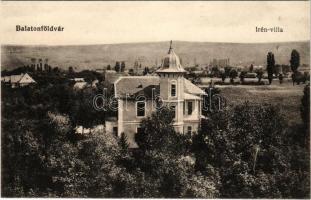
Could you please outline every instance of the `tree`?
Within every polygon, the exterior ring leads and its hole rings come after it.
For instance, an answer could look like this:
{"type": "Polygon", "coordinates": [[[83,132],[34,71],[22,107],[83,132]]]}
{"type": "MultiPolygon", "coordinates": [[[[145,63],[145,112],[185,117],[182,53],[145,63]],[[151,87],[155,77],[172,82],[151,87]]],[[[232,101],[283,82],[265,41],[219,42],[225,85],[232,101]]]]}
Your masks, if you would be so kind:
{"type": "Polygon", "coordinates": [[[213,66],[211,70],[211,73],[213,77],[217,77],[219,74],[219,68],[217,66],[213,66]]]}
{"type": "Polygon", "coordinates": [[[292,133],[286,131],[284,120],[278,108],[272,105],[267,104],[261,105],[252,105],[248,102],[229,110],[225,110],[215,113],[205,120],[204,119],[199,132],[193,139],[192,150],[195,156],[197,170],[204,174],[210,165],[218,172],[221,179],[220,189],[221,198],[252,198],[256,197],[265,198],[285,198],[287,197],[296,198],[308,197],[308,186],[302,187],[299,181],[308,184],[309,177],[299,176],[298,173],[304,174],[308,173],[307,151],[295,146],[291,138],[292,133]]]}
{"type": "Polygon", "coordinates": [[[253,72],[254,67],[252,63],[249,68],[249,72],[253,72]]]}
{"type": "Polygon", "coordinates": [[[310,86],[309,84],[304,87],[304,94],[301,100],[300,113],[301,111],[301,118],[302,118],[305,131],[305,137],[304,135],[305,143],[309,140],[310,126],[310,86]]]}
{"type": "Polygon", "coordinates": [[[225,81],[226,77],[226,73],[225,72],[221,72],[221,77],[223,84],[225,81]]]}
{"type": "Polygon", "coordinates": [[[244,83],[244,80],[247,73],[246,71],[242,71],[240,74],[240,79],[241,83],[244,83]]]}
{"type": "Polygon", "coordinates": [[[133,76],[134,75],[134,71],[131,67],[131,69],[129,69],[129,75],[133,76]]]}
{"type": "Polygon", "coordinates": [[[258,79],[259,84],[260,83],[263,75],[263,71],[264,70],[260,69],[256,71],[257,77],[258,79]]]}
{"type": "Polygon", "coordinates": [[[279,83],[282,84],[283,82],[283,74],[281,72],[279,75],[279,83]]]}
{"type": "Polygon", "coordinates": [[[149,68],[147,67],[145,67],[143,73],[143,75],[147,75],[149,72],[149,68]]]}
{"type": "Polygon", "coordinates": [[[144,172],[146,176],[150,177],[152,181],[152,187],[154,187],[154,192],[153,197],[164,197],[168,198],[185,197],[193,197],[210,198],[218,196],[218,191],[216,187],[216,182],[213,178],[217,179],[217,175],[211,172],[212,176],[204,176],[195,173],[194,162],[193,158],[189,153],[191,137],[192,136],[176,133],[172,124],[173,114],[169,108],[163,107],[146,119],[143,120],[141,126],[142,131],[136,134],[135,139],[141,152],[137,157],[136,163],[137,162],[140,169],[144,172]]]}
{"type": "Polygon", "coordinates": [[[123,131],[121,134],[121,136],[119,140],[119,145],[121,148],[121,150],[126,152],[128,150],[129,146],[127,137],[123,131]]]}
{"type": "Polygon", "coordinates": [[[107,66],[107,70],[111,70],[111,65],[109,63],[107,66]]]}
{"type": "Polygon", "coordinates": [[[274,54],[272,52],[268,52],[267,57],[267,68],[268,76],[269,84],[273,83],[272,82],[274,70],[275,64],[274,54]]]}
{"type": "Polygon", "coordinates": [[[238,72],[234,69],[233,68],[230,72],[229,77],[230,77],[230,81],[233,85],[234,82],[234,79],[238,76],[238,72]]]}
{"type": "Polygon", "coordinates": [[[297,70],[300,64],[300,56],[297,50],[293,49],[291,53],[290,65],[291,67],[292,72],[295,73],[297,70]]]}
{"type": "Polygon", "coordinates": [[[230,72],[232,69],[232,67],[228,66],[227,66],[224,68],[226,77],[229,77],[230,73],[230,72]]]}
{"type": "Polygon", "coordinates": [[[71,65],[68,69],[69,74],[73,74],[74,72],[73,67],[71,65]]]}
{"type": "Polygon", "coordinates": [[[116,72],[120,72],[121,68],[120,63],[121,62],[117,61],[114,68],[116,72]]]}
{"type": "Polygon", "coordinates": [[[125,68],[125,62],[123,60],[121,63],[121,72],[124,72],[125,68]]]}

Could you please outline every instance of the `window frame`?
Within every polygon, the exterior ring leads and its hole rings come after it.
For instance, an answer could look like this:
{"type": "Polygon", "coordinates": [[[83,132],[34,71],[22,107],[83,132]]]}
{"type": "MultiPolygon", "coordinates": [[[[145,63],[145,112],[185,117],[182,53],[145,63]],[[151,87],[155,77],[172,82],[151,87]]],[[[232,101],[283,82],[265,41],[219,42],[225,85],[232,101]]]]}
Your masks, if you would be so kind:
{"type": "Polygon", "coordinates": [[[191,101],[187,101],[187,115],[190,115],[194,114],[193,113],[193,102],[191,101]],[[190,108],[191,112],[190,114],[189,114],[189,104],[191,104],[191,110],[190,108]]]}
{"type": "Polygon", "coordinates": [[[170,96],[171,97],[177,97],[177,81],[176,80],[172,80],[170,84],[170,92],[169,90],[170,94],[169,92],[170,96]],[[172,95],[173,91],[173,84],[175,88],[174,89],[174,94],[176,95],[172,95]]]}
{"type": "Polygon", "coordinates": [[[174,109],[173,111],[174,115],[174,119],[173,117],[174,121],[176,118],[176,105],[171,105],[170,107],[171,111],[173,107],[174,109]]]}
{"type": "Polygon", "coordinates": [[[135,108],[136,112],[136,117],[138,118],[142,118],[146,116],[146,101],[137,101],[136,104],[135,108]],[[138,107],[139,102],[140,103],[144,103],[144,108],[143,112],[144,112],[143,116],[138,115],[139,112],[138,107]]]}

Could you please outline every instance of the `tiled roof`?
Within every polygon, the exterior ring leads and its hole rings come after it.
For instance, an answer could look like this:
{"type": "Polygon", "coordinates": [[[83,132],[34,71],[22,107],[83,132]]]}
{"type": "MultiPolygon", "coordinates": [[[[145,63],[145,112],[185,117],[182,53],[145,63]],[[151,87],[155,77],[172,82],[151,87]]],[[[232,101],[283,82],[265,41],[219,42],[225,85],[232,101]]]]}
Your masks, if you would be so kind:
{"type": "MultiPolygon", "coordinates": [[[[127,96],[130,97],[136,97],[140,95],[142,95],[148,98],[153,96],[152,95],[152,90],[156,96],[158,94],[160,93],[160,89],[159,84],[160,80],[158,76],[127,76],[125,77],[120,77],[115,83],[115,93],[117,97],[119,97],[123,98],[127,96]]],[[[184,78],[184,89],[185,93],[191,94],[194,95],[201,95],[206,93],[188,80],[184,78]]]]}
{"type": "Polygon", "coordinates": [[[124,97],[127,95],[132,95],[136,94],[140,91],[144,90],[146,87],[154,85],[154,86],[159,85],[159,77],[157,76],[129,76],[125,77],[121,77],[116,81],[115,82],[115,95],[118,97],[124,97]]]}
{"type": "Polygon", "coordinates": [[[188,80],[184,78],[184,90],[186,93],[199,95],[204,94],[205,94],[205,92],[197,86],[192,83],[188,80]]]}

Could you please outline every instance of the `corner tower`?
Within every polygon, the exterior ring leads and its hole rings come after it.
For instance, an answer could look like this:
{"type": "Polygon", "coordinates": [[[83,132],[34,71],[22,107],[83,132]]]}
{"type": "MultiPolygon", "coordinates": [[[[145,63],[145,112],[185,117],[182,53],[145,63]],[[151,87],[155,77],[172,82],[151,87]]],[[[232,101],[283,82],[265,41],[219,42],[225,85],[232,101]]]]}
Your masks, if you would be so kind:
{"type": "Polygon", "coordinates": [[[171,40],[169,49],[167,54],[164,58],[162,63],[161,68],[156,71],[160,78],[160,96],[164,104],[165,105],[170,107],[175,113],[174,125],[177,132],[183,132],[183,113],[184,105],[183,107],[184,101],[184,77],[185,71],[180,62],[180,60],[173,50],[172,43],[171,40]]]}

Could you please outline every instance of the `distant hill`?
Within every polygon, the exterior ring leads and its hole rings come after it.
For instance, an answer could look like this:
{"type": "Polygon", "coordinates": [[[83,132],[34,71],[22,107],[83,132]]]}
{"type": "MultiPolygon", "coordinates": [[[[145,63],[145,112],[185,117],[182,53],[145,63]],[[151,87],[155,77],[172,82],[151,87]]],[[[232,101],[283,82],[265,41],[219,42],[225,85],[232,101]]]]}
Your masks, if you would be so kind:
{"type": "MultiPolygon", "coordinates": [[[[106,44],[98,45],[55,46],[31,46],[3,45],[1,51],[1,61],[2,69],[10,69],[30,64],[30,58],[48,58],[51,66],[55,67],[57,66],[66,69],[72,65],[76,70],[91,69],[99,69],[105,67],[109,64],[113,67],[116,61],[125,61],[127,68],[132,68],[136,60],[144,66],[151,66],[160,65],[161,60],[168,50],[169,46],[169,42],[151,42],[149,43],[106,44]]],[[[249,66],[252,62],[256,65],[265,65],[267,52],[271,51],[275,54],[276,64],[289,64],[291,49],[295,49],[300,53],[301,59],[301,64],[305,64],[309,65],[310,57],[310,49],[308,41],[298,42],[262,43],[255,44],[255,43],[246,44],[242,43],[222,43],[200,42],[194,42],[174,41],[173,46],[175,51],[180,57],[184,66],[193,66],[195,62],[201,66],[206,66],[214,58],[230,58],[230,64],[235,65],[244,65],[249,66]]]]}

